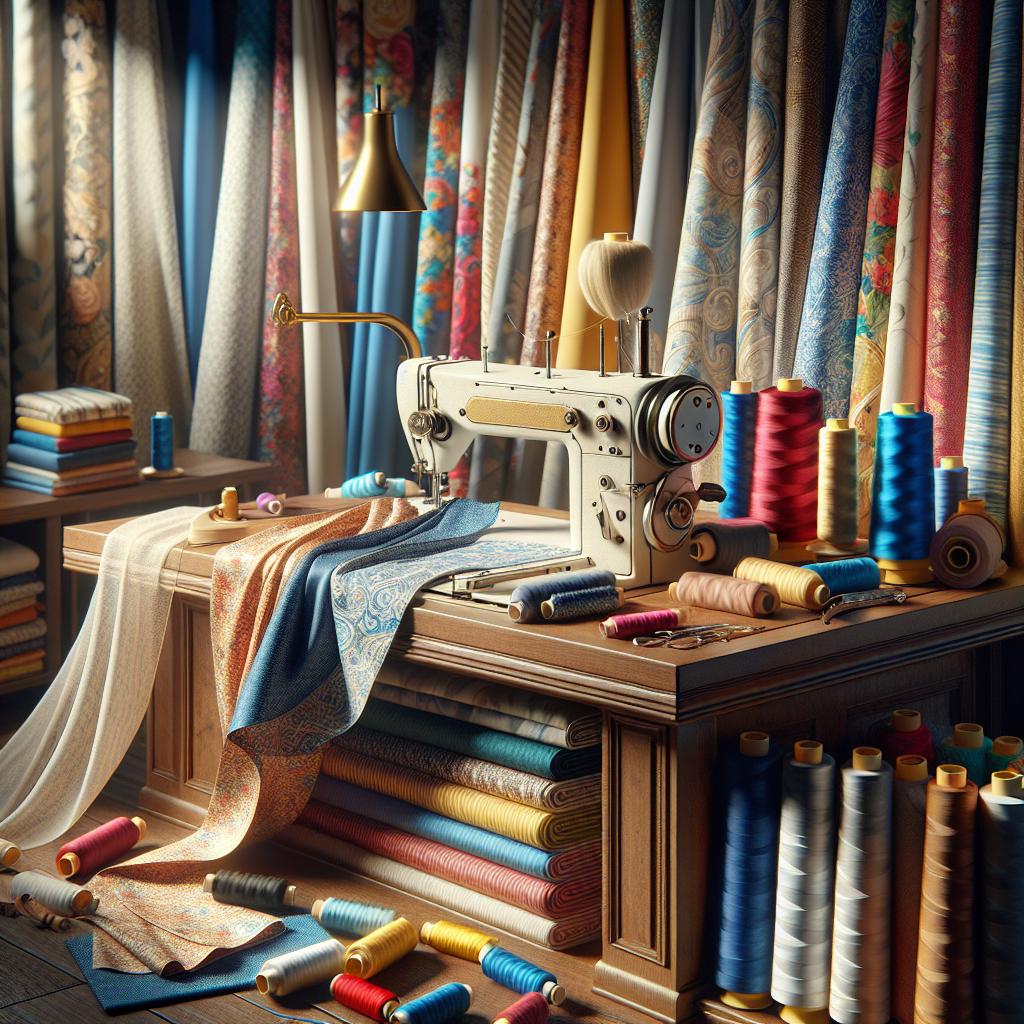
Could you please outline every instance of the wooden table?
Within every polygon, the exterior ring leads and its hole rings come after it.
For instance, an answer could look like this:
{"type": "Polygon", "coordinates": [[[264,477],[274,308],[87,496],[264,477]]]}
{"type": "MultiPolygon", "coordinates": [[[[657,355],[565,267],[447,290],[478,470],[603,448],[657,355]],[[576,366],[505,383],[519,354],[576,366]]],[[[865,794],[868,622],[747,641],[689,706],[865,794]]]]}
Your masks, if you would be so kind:
{"type": "MultiPolygon", "coordinates": [[[[817,739],[837,755],[866,739],[895,707],[916,707],[936,726],[966,720],[981,722],[990,734],[1021,733],[1024,723],[1020,665],[1024,663],[1024,570],[1016,569],[970,593],[933,587],[910,588],[907,604],[863,610],[824,626],[817,615],[786,605],[761,634],[689,651],[646,649],[601,637],[594,621],[521,627],[494,607],[430,595],[418,597],[407,612],[390,657],[571,698],[603,710],[604,920],[599,960],[586,949],[577,954],[597,993],[657,1019],[677,1022],[694,1014],[706,990],[701,963],[712,773],[718,743],[749,729],[764,729],[784,748],[801,739],[817,739]]],[[[139,802],[152,811],[192,825],[203,820],[222,747],[216,710],[209,625],[209,580],[215,548],[171,554],[168,566],[181,564],[170,627],[155,685],[148,727],[147,783],[139,802]]],[[[65,532],[65,566],[94,573],[110,523],[68,528],[65,532]]],[[[664,591],[630,595],[636,609],[665,606],[664,591]]],[[[693,621],[752,620],[694,609],[693,621]]],[[[566,956],[534,948],[534,962],[565,963],[566,956]]],[[[432,908],[423,902],[420,919],[428,919],[432,908]]]]}
{"type": "MultiPolygon", "coordinates": [[[[40,572],[44,579],[48,626],[45,669],[41,673],[0,683],[0,695],[50,682],[62,661],[62,621],[65,602],[61,576],[61,529],[67,519],[85,519],[95,513],[117,510],[121,514],[151,511],[207,496],[209,505],[224,486],[237,486],[243,496],[247,496],[247,488],[270,481],[272,468],[269,464],[228,458],[178,449],[175,453],[175,463],[186,471],[181,477],[140,482],[136,485],[61,497],[52,497],[19,488],[0,486],[0,527],[5,535],[22,542],[42,554],[40,572]]],[[[78,622],[71,622],[68,640],[73,639],[78,622]]],[[[75,599],[70,591],[72,609],[75,599]]]]}

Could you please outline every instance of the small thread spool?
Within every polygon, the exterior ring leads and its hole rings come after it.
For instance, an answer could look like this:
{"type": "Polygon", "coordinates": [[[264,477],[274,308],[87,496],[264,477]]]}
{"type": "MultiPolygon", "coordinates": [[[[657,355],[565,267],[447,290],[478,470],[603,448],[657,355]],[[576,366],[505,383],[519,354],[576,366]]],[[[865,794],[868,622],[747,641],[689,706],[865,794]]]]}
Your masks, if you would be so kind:
{"type": "Polygon", "coordinates": [[[726,499],[719,504],[719,514],[724,519],[745,517],[749,514],[758,403],[758,394],[753,392],[751,381],[732,381],[729,392],[722,392],[720,396],[722,410],[721,473],[726,499]]]}
{"type": "Polygon", "coordinates": [[[159,472],[166,472],[174,469],[173,431],[173,417],[165,411],[158,411],[151,419],[151,463],[153,468],[159,472]]]}
{"type": "Polygon", "coordinates": [[[619,608],[624,603],[624,589],[613,586],[599,586],[580,590],[553,594],[541,604],[542,617],[547,621],[564,621],[606,614],[619,608]]]}
{"type": "MultiPolygon", "coordinates": [[[[374,493],[364,493],[354,494],[349,492],[347,485],[355,481],[348,481],[340,487],[326,489],[324,493],[326,498],[398,497],[412,498],[423,495],[422,489],[413,481],[398,477],[399,478],[384,478],[383,483],[380,490],[374,493]]],[[[374,478],[370,485],[360,489],[368,491],[371,486],[375,486],[378,478],[383,477],[383,473],[371,473],[364,476],[374,478]]],[[[364,479],[356,477],[356,481],[364,479]]]]}
{"type": "Polygon", "coordinates": [[[59,850],[56,858],[57,870],[66,879],[78,873],[91,874],[126,853],[146,837],[146,823],[141,817],[119,817],[65,844],[59,850]]]}
{"type": "Polygon", "coordinates": [[[830,418],[819,432],[819,460],[817,514],[817,538],[840,549],[857,543],[858,537],[858,511],[857,430],[849,426],[848,419],[830,418]]]}
{"type": "Polygon", "coordinates": [[[6,868],[13,866],[20,858],[22,852],[20,848],[17,844],[6,840],[0,839],[0,865],[6,868]]]}
{"type": "Polygon", "coordinates": [[[654,611],[612,616],[599,624],[599,631],[603,637],[625,639],[659,630],[676,628],[684,623],[688,616],[683,608],[677,609],[661,609],[654,611]]]}
{"type": "Polygon", "coordinates": [[[878,565],[873,559],[866,557],[858,557],[813,564],[806,567],[820,577],[828,587],[831,596],[880,588],[881,580],[878,565]]]}
{"type": "Polygon", "coordinates": [[[274,914],[285,908],[295,906],[296,888],[285,879],[222,869],[214,874],[206,874],[203,885],[204,891],[211,894],[217,902],[274,914]]]}
{"type": "Polygon", "coordinates": [[[960,723],[954,726],[953,736],[943,738],[936,751],[936,758],[945,764],[961,765],[965,768],[968,779],[977,786],[985,785],[990,775],[988,764],[989,752],[993,745],[993,741],[984,735],[983,727],[975,723],[960,723]]]}
{"type": "Polygon", "coordinates": [[[24,895],[18,897],[12,905],[14,913],[4,916],[16,916],[20,913],[37,921],[40,926],[56,932],[65,932],[71,928],[71,919],[50,912],[29,896],[24,895]]]}
{"type": "Polygon", "coordinates": [[[256,499],[256,505],[258,509],[265,511],[273,515],[279,515],[283,510],[283,503],[280,497],[270,492],[261,492],[256,499]]]}
{"type": "Polygon", "coordinates": [[[310,913],[326,930],[350,938],[360,938],[373,932],[394,921],[398,913],[392,909],[332,897],[325,900],[319,899],[314,901],[310,913]]]}
{"type": "Polygon", "coordinates": [[[468,927],[441,920],[435,923],[427,922],[420,929],[420,941],[440,952],[455,956],[475,963],[480,961],[482,951],[497,945],[496,939],[468,927]]]}
{"type": "Polygon", "coordinates": [[[18,896],[28,896],[46,910],[63,917],[89,916],[95,912],[99,902],[89,890],[35,871],[23,871],[16,875],[11,881],[11,893],[17,903],[18,896]]]}
{"type": "Polygon", "coordinates": [[[992,740],[992,747],[988,750],[987,765],[990,773],[1004,771],[1010,768],[1013,762],[1024,753],[1024,742],[1020,737],[1010,736],[1001,736],[992,740]]]}
{"type": "Polygon", "coordinates": [[[753,617],[762,617],[772,614],[779,608],[781,601],[778,590],[771,584],[691,571],[683,574],[678,582],[669,585],[668,596],[684,605],[705,608],[753,617]]]}
{"type": "Polygon", "coordinates": [[[898,709],[893,712],[890,722],[883,727],[879,741],[885,760],[896,768],[900,756],[917,756],[932,764],[936,760],[931,732],[923,722],[919,712],[911,709],[898,709]]]}
{"type": "Polygon", "coordinates": [[[418,942],[418,935],[413,925],[407,919],[399,917],[392,922],[363,937],[350,945],[344,961],[344,973],[364,978],[368,978],[401,959],[415,948],[418,942]]]}
{"type": "Polygon", "coordinates": [[[935,532],[938,532],[948,519],[958,511],[959,502],[968,498],[969,474],[961,456],[945,456],[940,458],[940,465],[934,471],[935,532]]]}
{"type": "Polygon", "coordinates": [[[218,510],[222,519],[228,521],[239,521],[238,502],[238,496],[236,488],[232,487],[226,487],[222,490],[221,503],[218,510]]]}
{"type": "Polygon", "coordinates": [[[350,479],[343,482],[340,489],[340,497],[348,499],[366,498],[382,496],[385,491],[387,478],[385,473],[381,471],[373,471],[350,479]]]}
{"type": "Polygon", "coordinates": [[[751,580],[760,583],[770,584],[776,588],[783,602],[815,611],[820,610],[830,597],[829,589],[817,573],[805,568],[753,558],[748,558],[741,561],[734,570],[734,576],[739,579],[751,580]]]}
{"type": "Polygon", "coordinates": [[[536,992],[541,994],[549,1004],[560,1006],[565,1000],[565,989],[558,983],[555,975],[499,947],[481,950],[480,957],[481,968],[485,976],[503,986],[519,993],[536,992]]]}
{"type": "Polygon", "coordinates": [[[984,501],[980,499],[960,501],[958,513],[952,515],[931,540],[930,557],[935,576],[945,585],[959,589],[972,589],[1007,570],[1000,557],[1006,542],[1001,529],[984,511],[984,501]]]}
{"type": "Polygon", "coordinates": [[[260,969],[255,979],[258,991],[263,995],[283,996],[332,978],[341,972],[346,953],[345,947],[335,939],[330,939],[267,960],[260,969]]]}
{"type": "Polygon", "coordinates": [[[391,1020],[392,1024],[441,1024],[468,1012],[472,1005],[473,991],[469,985],[458,983],[449,983],[423,996],[405,1003],[392,1013],[391,1020]]]}
{"type": "Polygon", "coordinates": [[[600,569],[587,569],[570,572],[549,574],[537,580],[529,580],[517,586],[510,596],[509,615],[514,621],[526,623],[540,622],[543,618],[541,604],[555,594],[603,586],[614,586],[616,579],[613,573],[600,569]]]}
{"type": "Polygon", "coordinates": [[[398,997],[393,993],[364,979],[351,975],[340,973],[331,981],[331,995],[337,1002],[363,1015],[379,1021],[387,1021],[400,1004],[398,997]]]}
{"type": "Polygon", "coordinates": [[[513,1004],[502,1011],[494,1018],[493,1024],[543,1024],[549,1017],[549,1003],[541,994],[534,992],[528,992],[513,1004]]]}
{"type": "Polygon", "coordinates": [[[769,558],[772,552],[772,535],[764,524],[749,521],[738,523],[725,522],[701,524],[691,532],[690,556],[700,564],[702,571],[727,574],[731,574],[739,562],[746,557],[769,558]]]}

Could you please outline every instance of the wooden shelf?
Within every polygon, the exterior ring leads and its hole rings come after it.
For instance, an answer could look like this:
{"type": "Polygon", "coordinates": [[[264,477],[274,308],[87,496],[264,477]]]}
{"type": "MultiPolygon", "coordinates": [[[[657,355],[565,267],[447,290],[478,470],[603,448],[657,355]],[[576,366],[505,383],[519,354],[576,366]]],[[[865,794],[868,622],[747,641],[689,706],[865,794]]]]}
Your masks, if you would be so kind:
{"type": "Polygon", "coordinates": [[[51,683],[57,672],[47,669],[41,672],[26,676],[8,680],[0,683],[0,697],[33,687],[47,685],[51,683]]]}

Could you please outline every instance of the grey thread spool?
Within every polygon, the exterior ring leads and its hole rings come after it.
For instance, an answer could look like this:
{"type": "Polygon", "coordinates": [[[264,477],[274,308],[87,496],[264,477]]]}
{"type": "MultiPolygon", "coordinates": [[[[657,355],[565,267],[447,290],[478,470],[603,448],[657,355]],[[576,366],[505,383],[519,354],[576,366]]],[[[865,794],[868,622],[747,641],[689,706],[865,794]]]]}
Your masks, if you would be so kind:
{"type": "Polygon", "coordinates": [[[993,773],[991,783],[981,788],[979,795],[982,822],[984,881],[982,910],[983,928],[983,1004],[986,1024],[1022,1024],[1024,1020],[1024,969],[1021,964],[1020,939],[1024,924],[1024,792],[1022,775],[1008,771],[993,773]]]}
{"type": "Polygon", "coordinates": [[[343,971],[346,952],[346,947],[333,938],[268,960],[264,963],[256,977],[256,985],[262,995],[283,996],[317,983],[330,980],[343,971]]]}
{"type": "Polygon", "coordinates": [[[88,916],[94,913],[98,905],[98,900],[94,898],[88,889],[52,877],[36,871],[23,871],[16,875],[11,883],[12,897],[17,901],[18,896],[29,896],[38,904],[47,910],[62,917],[88,916]]]}
{"type": "Polygon", "coordinates": [[[831,983],[829,1014],[840,1024],[887,1024],[890,1020],[891,940],[891,825],[893,768],[882,760],[878,748],[860,747],[854,750],[852,760],[842,767],[842,813],[837,856],[831,983]]]}
{"type": "Polygon", "coordinates": [[[771,996],[786,1007],[821,1011],[824,1020],[829,1000],[835,855],[834,830],[836,769],[834,758],[824,753],[820,743],[800,740],[783,764],[783,785],[771,996]]]}

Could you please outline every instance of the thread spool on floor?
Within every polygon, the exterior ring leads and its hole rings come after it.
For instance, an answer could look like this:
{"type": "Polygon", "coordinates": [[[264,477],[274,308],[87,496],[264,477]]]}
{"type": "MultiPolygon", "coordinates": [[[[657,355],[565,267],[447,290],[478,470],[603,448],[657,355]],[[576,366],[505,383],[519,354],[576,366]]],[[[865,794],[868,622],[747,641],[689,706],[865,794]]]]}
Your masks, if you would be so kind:
{"type": "Polygon", "coordinates": [[[985,513],[983,499],[970,499],[959,502],[958,512],[951,516],[931,540],[930,555],[935,577],[948,586],[960,589],[970,589],[1006,572],[1006,565],[1000,558],[1006,542],[1000,526],[985,513]]]}
{"type": "Polygon", "coordinates": [[[215,873],[206,875],[202,888],[220,903],[244,907],[262,912],[274,914],[294,906],[296,897],[296,886],[290,884],[286,879],[221,869],[215,873]]]}
{"type": "Polygon", "coordinates": [[[57,853],[56,859],[57,871],[66,879],[78,873],[91,874],[126,853],[146,837],[146,822],[140,817],[119,817],[64,844],[57,853]]]}
{"type": "Polygon", "coordinates": [[[345,947],[333,938],[266,960],[255,977],[256,987],[261,994],[280,997],[332,978],[342,971],[346,953],[345,947]]]}
{"type": "Polygon", "coordinates": [[[771,585],[776,588],[783,602],[818,612],[830,598],[829,589],[816,573],[801,567],[781,564],[761,559],[745,558],[734,569],[734,577],[771,585]]]}
{"type": "Polygon", "coordinates": [[[519,993],[538,992],[552,1005],[561,1005],[565,1000],[565,990],[557,981],[555,975],[497,946],[480,950],[479,959],[483,973],[490,979],[503,986],[519,993]]]}
{"type": "Polygon", "coordinates": [[[530,992],[524,995],[514,1003],[499,1013],[494,1019],[493,1024],[543,1024],[549,1018],[549,1004],[540,993],[530,992]]]}
{"type": "Polygon", "coordinates": [[[391,909],[332,897],[325,900],[318,899],[313,903],[310,913],[327,931],[349,938],[361,938],[395,920],[397,912],[391,909]]]}
{"type": "Polygon", "coordinates": [[[21,896],[29,897],[41,906],[52,913],[62,917],[88,916],[96,912],[98,901],[87,888],[71,884],[36,871],[24,871],[17,874],[11,881],[11,894],[15,901],[21,896]]]}
{"type": "Polygon", "coordinates": [[[342,973],[334,977],[331,983],[331,995],[337,1002],[366,1016],[379,1021],[387,1021],[400,1004],[398,997],[393,993],[364,979],[342,973]]]}
{"type": "Polygon", "coordinates": [[[847,419],[830,418],[819,432],[819,460],[817,516],[817,538],[807,545],[807,550],[817,555],[841,557],[868,551],[868,539],[858,536],[858,501],[857,430],[850,427],[847,419]]]}
{"type": "Polygon", "coordinates": [[[722,482],[727,498],[719,504],[719,515],[725,520],[749,515],[754,455],[758,397],[750,381],[732,381],[729,392],[721,392],[722,418],[721,464],[722,482]]]}
{"type": "Polygon", "coordinates": [[[479,962],[483,951],[497,944],[496,940],[485,934],[462,925],[455,924],[441,920],[435,923],[426,922],[421,927],[419,940],[440,952],[455,956],[473,962],[479,962]]]}
{"type": "Polygon", "coordinates": [[[351,974],[364,978],[368,978],[401,959],[415,948],[418,942],[417,932],[409,921],[401,917],[352,943],[348,948],[344,963],[344,973],[351,974]]]}
{"type": "Polygon", "coordinates": [[[414,1000],[409,1001],[395,1010],[391,1017],[392,1024],[441,1024],[468,1012],[473,1003],[473,989],[468,985],[457,983],[450,983],[414,1000]]]}

